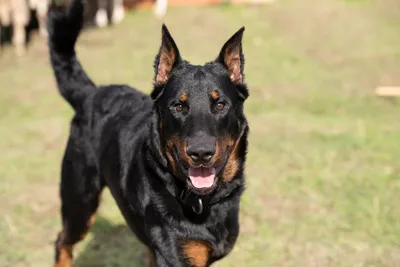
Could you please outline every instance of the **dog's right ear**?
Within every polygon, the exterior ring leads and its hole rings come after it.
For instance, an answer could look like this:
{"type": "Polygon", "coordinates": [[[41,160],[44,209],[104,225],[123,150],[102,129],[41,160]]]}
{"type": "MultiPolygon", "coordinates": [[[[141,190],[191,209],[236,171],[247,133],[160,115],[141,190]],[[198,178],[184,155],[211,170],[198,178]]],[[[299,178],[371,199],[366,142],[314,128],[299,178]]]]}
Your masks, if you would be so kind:
{"type": "Polygon", "coordinates": [[[162,40],[160,48],[158,53],[155,59],[154,65],[155,73],[154,82],[155,88],[151,95],[152,98],[154,99],[158,98],[161,93],[164,86],[168,81],[170,77],[171,72],[176,65],[181,62],[181,59],[179,51],[174,41],[165,24],[162,24],[162,40]]]}

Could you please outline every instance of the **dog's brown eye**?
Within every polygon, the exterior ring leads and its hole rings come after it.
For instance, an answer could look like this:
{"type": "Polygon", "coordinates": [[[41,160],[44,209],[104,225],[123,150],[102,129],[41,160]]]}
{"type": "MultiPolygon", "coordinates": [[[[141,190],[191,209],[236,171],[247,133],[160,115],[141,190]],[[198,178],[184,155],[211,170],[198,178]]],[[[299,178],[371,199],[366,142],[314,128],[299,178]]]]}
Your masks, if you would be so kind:
{"type": "Polygon", "coordinates": [[[218,102],[216,108],[219,110],[223,110],[225,106],[226,105],[222,102],[218,102]]]}
{"type": "Polygon", "coordinates": [[[183,109],[183,105],[181,104],[176,104],[175,107],[176,111],[181,112],[183,109]]]}

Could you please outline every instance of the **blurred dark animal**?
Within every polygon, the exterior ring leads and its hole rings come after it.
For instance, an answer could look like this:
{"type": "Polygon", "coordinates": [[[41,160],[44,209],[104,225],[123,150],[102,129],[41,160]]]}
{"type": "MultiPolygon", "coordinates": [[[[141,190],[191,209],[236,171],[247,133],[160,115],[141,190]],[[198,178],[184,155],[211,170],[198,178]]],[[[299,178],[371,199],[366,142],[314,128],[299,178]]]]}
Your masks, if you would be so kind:
{"type": "Polygon", "coordinates": [[[71,266],[73,246],[85,237],[93,223],[103,187],[108,186],[130,228],[149,250],[149,266],[178,267],[184,266],[205,267],[226,256],[232,250],[239,233],[239,201],[244,188],[244,166],[247,147],[248,124],[243,111],[248,89],[244,82],[244,57],[242,51],[243,27],[224,44],[216,59],[202,66],[190,64],[182,58],[176,44],[165,25],[163,25],[161,46],[154,62],[154,87],[150,96],[126,85],[96,86],[83,70],[75,54],[75,44],[83,25],[84,9],[82,0],[73,0],[65,12],[55,8],[49,11],[49,41],[51,62],[60,93],[76,112],[71,123],[70,134],[63,160],[60,192],[62,203],[61,211],[63,228],[55,244],[56,253],[55,266],[71,266]]]}
{"type": "Polygon", "coordinates": [[[39,25],[39,32],[42,37],[47,37],[46,23],[46,19],[48,7],[49,3],[48,0],[0,0],[0,24],[2,29],[6,29],[12,26],[13,30],[12,29],[13,34],[12,38],[15,49],[17,55],[23,55],[26,50],[26,33],[25,28],[30,20],[30,9],[36,10],[36,14],[39,25]]]}

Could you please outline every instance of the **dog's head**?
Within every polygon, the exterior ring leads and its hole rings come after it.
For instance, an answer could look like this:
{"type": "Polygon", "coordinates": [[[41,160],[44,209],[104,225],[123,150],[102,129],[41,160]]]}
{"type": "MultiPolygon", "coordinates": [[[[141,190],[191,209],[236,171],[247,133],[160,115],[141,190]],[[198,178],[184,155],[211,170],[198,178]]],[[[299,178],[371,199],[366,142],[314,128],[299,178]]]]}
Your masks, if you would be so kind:
{"type": "Polygon", "coordinates": [[[244,27],[235,33],[223,46],[216,60],[201,66],[192,65],[182,59],[178,49],[167,28],[163,24],[162,31],[162,41],[160,49],[155,61],[155,68],[154,89],[151,95],[155,103],[159,118],[158,129],[160,135],[162,151],[168,160],[172,173],[179,179],[186,182],[191,190],[199,194],[209,194],[220,183],[231,181],[242,167],[245,155],[245,137],[247,133],[247,124],[243,112],[243,104],[248,95],[248,91],[243,79],[244,60],[241,43],[244,27]]]}

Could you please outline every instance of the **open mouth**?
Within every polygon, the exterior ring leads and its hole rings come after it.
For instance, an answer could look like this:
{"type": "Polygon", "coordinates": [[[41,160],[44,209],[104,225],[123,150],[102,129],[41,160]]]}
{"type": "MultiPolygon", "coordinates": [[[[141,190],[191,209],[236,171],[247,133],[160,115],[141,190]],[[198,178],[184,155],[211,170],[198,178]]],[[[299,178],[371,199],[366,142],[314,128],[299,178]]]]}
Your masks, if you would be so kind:
{"type": "Polygon", "coordinates": [[[190,167],[188,171],[189,176],[191,183],[195,188],[200,189],[206,189],[211,188],[214,184],[216,175],[216,171],[215,168],[209,167],[211,168],[203,167],[197,167],[199,168],[190,167]]]}

